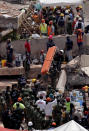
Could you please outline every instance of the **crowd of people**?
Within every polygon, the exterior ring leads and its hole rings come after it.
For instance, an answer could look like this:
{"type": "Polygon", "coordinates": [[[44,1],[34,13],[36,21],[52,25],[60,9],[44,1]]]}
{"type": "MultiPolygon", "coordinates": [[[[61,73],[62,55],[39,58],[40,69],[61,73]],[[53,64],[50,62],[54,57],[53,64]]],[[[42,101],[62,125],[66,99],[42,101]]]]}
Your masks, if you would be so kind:
{"type": "Polygon", "coordinates": [[[52,129],[57,127],[69,121],[70,120],[74,120],[86,128],[89,128],[89,110],[86,106],[85,100],[83,103],[83,110],[82,112],[80,108],[76,109],[72,102],[71,101],[70,96],[67,96],[65,93],[63,94],[50,84],[46,86],[42,83],[42,78],[41,74],[38,74],[37,78],[32,79],[30,82],[30,84],[27,84],[27,82],[24,76],[19,77],[18,80],[18,84],[13,84],[12,87],[7,86],[6,90],[1,93],[0,94],[0,113],[1,119],[5,128],[16,129],[30,129],[28,130],[37,129],[52,129]]]}
{"type": "Polygon", "coordinates": [[[76,33],[76,29],[80,29],[81,28],[83,32],[85,31],[84,26],[83,10],[81,5],[77,7],[76,6],[76,10],[75,12],[71,6],[61,7],[62,6],[54,7],[45,7],[40,10],[35,10],[34,12],[33,19],[34,21],[39,23],[41,22],[39,29],[40,27],[40,35],[45,36],[54,35],[52,36],[57,35],[66,34],[73,35],[71,34],[76,33]]]}

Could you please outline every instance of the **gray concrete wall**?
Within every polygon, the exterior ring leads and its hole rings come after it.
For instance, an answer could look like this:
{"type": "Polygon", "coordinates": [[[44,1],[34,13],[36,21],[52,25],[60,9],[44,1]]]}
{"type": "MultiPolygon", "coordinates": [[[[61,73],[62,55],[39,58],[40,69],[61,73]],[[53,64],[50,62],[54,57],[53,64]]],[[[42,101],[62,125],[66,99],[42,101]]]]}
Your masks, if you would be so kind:
{"type": "MultiPolygon", "coordinates": [[[[39,39],[32,39],[31,42],[31,51],[33,56],[39,56],[40,50],[44,49],[42,50],[46,51],[46,45],[48,38],[41,38],[39,39]]],[[[25,52],[24,45],[25,41],[23,40],[16,40],[18,41],[13,41],[12,44],[15,52],[18,53],[24,54],[25,52]]],[[[53,38],[54,41],[56,45],[59,49],[64,49],[66,40],[66,36],[57,36],[53,38]]],[[[6,42],[2,42],[1,44],[0,42],[0,53],[1,55],[5,55],[6,53],[6,42]]],[[[78,49],[77,44],[76,36],[74,35],[70,37],[72,38],[70,39],[72,39],[74,44],[73,47],[73,52],[74,52],[78,49]]],[[[89,45],[88,41],[89,37],[89,35],[85,35],[84,38],[84,45],[89,45]]]]}

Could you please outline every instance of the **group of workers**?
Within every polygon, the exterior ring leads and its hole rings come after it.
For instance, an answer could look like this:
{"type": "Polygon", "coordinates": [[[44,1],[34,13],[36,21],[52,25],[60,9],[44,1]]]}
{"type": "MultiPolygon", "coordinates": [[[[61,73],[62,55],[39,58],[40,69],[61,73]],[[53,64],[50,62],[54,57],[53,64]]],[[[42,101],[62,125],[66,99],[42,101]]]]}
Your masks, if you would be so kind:
{"type": "Polygon", "coordinates": [[[76,9],[76,13],[77,12],[75,16],[75,12],[74,14],[73,9],[69,6],[67,6],[63,8],[61,7],[52,8],[52,7],[43,8],[41,11],[41,18],[42,18],[40,26],[40,34],[43,36],[55,35],[66,34],[73,35],[71,34],[76,33],[76,29],[81,28],[84,33],[84,24],[83,13],[82,6],[78,6],[76,9]]]}

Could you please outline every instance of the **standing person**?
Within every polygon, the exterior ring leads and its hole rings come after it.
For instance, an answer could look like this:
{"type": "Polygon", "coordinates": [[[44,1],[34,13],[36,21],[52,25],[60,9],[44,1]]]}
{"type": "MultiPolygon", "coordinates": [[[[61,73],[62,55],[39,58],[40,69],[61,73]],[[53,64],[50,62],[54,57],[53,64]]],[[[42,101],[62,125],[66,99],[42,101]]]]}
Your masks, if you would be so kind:
{"type": "Polygon", "coordinates": [[[68,18],[67,29],[67,33],[70,35],[72,35],[72,21],[70,17],[68,18]]]}
{"type": "Polygon", "coordinates": [[[55,46],[55,44],[53,40],[53,36],[51,34],[48,38],[47,47],[47,52],[49,48],[55,46]]]}
{"type": "Polygon", "coordinates": [[[30,62],[28,54],[23,62],[23,66],[25,70],[26,79],[27,77],[28,79],[30,68],[30,62]]]}
{"type": "Polygon", "coordinates": [[[66,53],[68,60],[69,61],[73,59],[72,54],[73,45],[73,41],[69,39],[71,38],[69,37],[68,35],[67,38],[65,46],[66,53]]]}
{"type": "Polygon", "coordinates": [[[64,15],[65,14],[61,13],[57,23],[58,29],[58,34],[64,34],[65,32],[65,28],[64,30],[65,26],[64,15]]]}
{"type": "Polygon", "coordinates": [[[48,37],[50,35],[54,35],[55,29],[53,23],[53,21],[49,21],[48,32],[48,37]]]}
{"type": "Polygon", "coordinates": [[[46,24],[44,19],[42,19],[42,23],[40,25],[40,34],[44,36],[47,36],[47,24],[46,24]]]}
{"type": "Polygon", "coordinates": [[[79,29],[81,29],[84,33],[84,22],[83,22],[81,17],[79,17],[79,18],[75,25],[74,29],[75,31],[79,29]]]}
{"type": "Polygon", "coordinates": [[[46,103],[43,99],[43,96],[40,96],[40,99],[36,101],[36,105],[40,108],[40,111],[44,111],[45,109],[46,103]]]}
{"type": "Polygon", "coordinates": [[[44,50],[41,50],[40,55],[40,63],[43,65],[45,59],[46,53],[45,55],[44,50]]]}
{"type": "Polygon", "coordinates": [[[82,30],[80,29],[78,29],[77,32],[77,43],[79,50],[80,55],[81,54],[81,50],[83,45],[83,36],[84,34],[82,30]]]}
{"type": "Polygon", "coordinates": [[[28,55],[29,56],[29,60],[30,60],[31,52],[31,45],[28,39],[27,39],[25,43],[25,47],[26,57],[28,55]]]}
{"type": "Polygon", "coordinates": [[[9,39],[8,38],[6,47],[7,57],[7,65],[8,67],[12,67],[13,65],[12,66],[13,62],[13,48],[11,44],[11,39],[9,39]]]}

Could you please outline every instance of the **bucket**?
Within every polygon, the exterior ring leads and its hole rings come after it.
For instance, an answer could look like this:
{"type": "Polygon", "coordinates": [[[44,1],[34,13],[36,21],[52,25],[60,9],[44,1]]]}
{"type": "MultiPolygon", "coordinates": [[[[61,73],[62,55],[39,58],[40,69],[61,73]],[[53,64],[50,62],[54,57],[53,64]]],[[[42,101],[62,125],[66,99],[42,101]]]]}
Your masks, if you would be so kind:
{"type": "Polygon", "coordinates": [[[1,64],[3,68],[4,67],[6,66],[6,60],[1,60],[1,64]]]}

